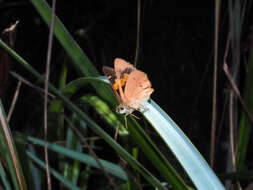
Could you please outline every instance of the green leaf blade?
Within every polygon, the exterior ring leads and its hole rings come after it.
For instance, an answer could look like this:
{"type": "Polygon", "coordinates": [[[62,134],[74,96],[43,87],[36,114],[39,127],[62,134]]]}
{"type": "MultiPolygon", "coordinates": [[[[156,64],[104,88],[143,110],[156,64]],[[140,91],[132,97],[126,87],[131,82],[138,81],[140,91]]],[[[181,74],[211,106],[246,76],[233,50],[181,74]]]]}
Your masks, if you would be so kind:
{"type": "Polygon", "coordinates": [[[180,129],[174,122],[155,102],[151,101],[152,102],[144,105],[148,108],[148,111],[144,112],[145,117],[146,117],[168,146],[176,157],[191,179],[195,185],[199,189],[204,189],[206,190],[221,189],[221,190],[226,189],[224,187],[212,170],[198,151],[190,141],[184,134],[180,129]]]}

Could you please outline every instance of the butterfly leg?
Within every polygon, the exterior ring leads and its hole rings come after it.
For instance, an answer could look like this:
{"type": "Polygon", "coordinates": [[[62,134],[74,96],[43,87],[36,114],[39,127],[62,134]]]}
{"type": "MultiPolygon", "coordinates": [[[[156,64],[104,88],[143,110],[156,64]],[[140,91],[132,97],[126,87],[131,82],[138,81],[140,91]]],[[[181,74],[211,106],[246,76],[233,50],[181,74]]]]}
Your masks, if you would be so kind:
{"type": "Polygon", "coordinates": [[[119,126],[120,128],[120,122],[118,122],[114,136],[114,140],[116,141],[118,136],[119,126]]]}
{"type": "Polygon", "coordinates": [[[127,124],[127,117],[126,119],[127,115],[126,113],[124,116],[125,125],[126,129],[128,129],[127,124]]]}
{"type": "Polygon", "coordinates": [[[141,119],[132,113],[129,114],[137,119],[141,119]]]}

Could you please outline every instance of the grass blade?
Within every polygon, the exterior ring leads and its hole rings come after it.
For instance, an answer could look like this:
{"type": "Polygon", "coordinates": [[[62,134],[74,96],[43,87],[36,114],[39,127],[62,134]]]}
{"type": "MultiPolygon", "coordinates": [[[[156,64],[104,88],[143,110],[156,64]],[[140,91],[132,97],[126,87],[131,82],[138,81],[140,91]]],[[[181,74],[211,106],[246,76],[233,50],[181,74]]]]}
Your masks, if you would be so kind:
{"type": "MultiPolygon", "coordinates": [[[[236,164],[237,168],[239,171],[244,169],[245,164],[245,160],[249,141],[252,128],[252,124],[250,120],[245,112],[243,112],[242,117],[240,123],[240,127],[238,143],[237,156],[236,164]]],[[[253,102],[252,98],[253,94],[253,87],[252,89],[253,83],[253,47],[251,47],[250,50],[250,57],[249,70],[247,75],[244,96],[244,102],[246,103],[248,111],[253,115],[253,102]]]]}
{"type": "MultiPolygon", "coordinates": [[[[72,37],[58,17],[56,15],[55,20],[54,33],[56,37],[62,46],[66,51],[73,61],[74,66],[76,67],[77,71],[80,71],[82,76],[86,76],[88,77],[90,76],[95,77],[100,75],[99,73],[93,65],[77,43],[72,37]]],[[[50,14],[51,10],[49,6],[46,1],[42,0],[31,0],[31,1],[48,26],[49,26],[50,22],[50,14]]],[[[97,93],[102,97],[113,105],[116,105],[116,101],[113,101],[113,96],[111,92],[110,88],[100,84],[95,84],[93,86],[97,93]]]]}
{"type": "Polygon", "coordinates": [[[10,173],[15,189],[19,189],[24,190],[22,189],[27,189],[25,180],[19,160],[19,159],[15,145],[9,128],[3,106],[1,100],[0,101],[0,126],[1,124],[0,131],[0,142],[1,156],[5,159],[3,160],[7,163],[8,169],[10,173]]]}
{"type": "Polygon", "coordinates": [[[11,187],[8,180],[6,176],[6,174],[3,167],[1,163],[0,164],[0,172],[1,180],[3,183],[5,189],[7,190],[11,190],[11,187]]]}
{"type": "MultiPolygon", "coordinates": [[[[86,154],[63,147],[55,144],[49,143],[48,144],[48,148],[51,150],[56,152],[73,159],[76,160],[77,160],[85,164],[87,164],[96,168],[100,168],[93,157],[86,154]]],[[[100,159],[100,161],[108,172],[117,177],[123,180],[126,180],[126,175],[124,171],[122,168],[115,164],[100,159]]],[[[27,139],[29,141],[35,144],[43,147],[44,143],[44,141],[40,140],[40,139],[29,136],[27,139]]]]}
{"type": "MultiPolygon", "coordinates": [[[[166,189],[158,179],[154,176],[138,162],[122,147],[111,137],[93,121],[83,112],[74,104],[58,90],[52,85],[49,82],[49,90],[59,97],[68,108],[79,116],[82,120],[86,121],[89,127],[102,138],[114,149],[137,171],[148,181],[154,186],[159,188],[160,189],[166,189]]],[[[42,83],[44,82],[43,77],[35,70],[21,57],[13,50],[6,45],[1,39],[0,42],[0,46],[4,48],[11,55],[27,70],[42,83]]]]}
{"type": "MultiPolygon", "coordinates": [[[[50,169],[50,173],[56,178],[64,184],[65,186],[71,188],[69,189],[78,190],[82,190],[76,186],[69,181],[61,175],[55,170],[51,168],[50,169]]],[[[36,163],[44,169],[46,169],[46,166],[41,160],[34,156],[34,154],[29,151],[27,151],[28,156],[36,163]]]]}
{"type": "Polygon", "coordinates": [[[174,122],[155,102],[151,101],[151,103],[148,103],[144,106],[148,108],[148,111],[144,112],[145,117],[146,117],[171,150],[183,167],[197,188],[198,189],[212,190],[215,189],[225,189],[222,184],[209,166],[204,159],[190,141],[184,134],[180,129],[174,122]]]}

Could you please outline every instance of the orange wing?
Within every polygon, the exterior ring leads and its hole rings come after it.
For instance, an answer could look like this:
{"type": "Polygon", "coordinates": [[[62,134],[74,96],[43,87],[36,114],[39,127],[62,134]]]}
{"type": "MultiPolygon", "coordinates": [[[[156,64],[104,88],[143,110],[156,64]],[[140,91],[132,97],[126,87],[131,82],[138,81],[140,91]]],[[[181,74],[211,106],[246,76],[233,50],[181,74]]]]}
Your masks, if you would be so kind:
{"type": "Polygon", "coordinates": [[[118,58],[117,57],[114,61],[114,66],[115,72],[117,79],[122,79],[124,76],[124,74],[129,74],[134,70],[136,70],[136,68],[131,64],[122,59],[118,58]]]}
{"type": "Polygon", "coordinates": [[[151,94],[154,90],[155,89],[151,88],[151,84],[147,76],[144,72],[137,70],[135,70],[131,72],[132,73],[128,76],[128,80],[126,81],[126,85],[124,91],[125,98],[128,104],[139,104],[144,100],[148,100],[151,94]]]}

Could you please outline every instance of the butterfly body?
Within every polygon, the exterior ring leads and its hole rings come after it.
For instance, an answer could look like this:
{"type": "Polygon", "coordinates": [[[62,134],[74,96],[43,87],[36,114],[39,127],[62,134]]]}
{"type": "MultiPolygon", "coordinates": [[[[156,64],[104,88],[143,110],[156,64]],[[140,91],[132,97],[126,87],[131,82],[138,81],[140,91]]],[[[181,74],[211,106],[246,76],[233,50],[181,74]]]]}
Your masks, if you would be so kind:
{"type": "Polygon", "coordinates": [[[143,106],[142,102],[149,100],[151,93],[155,90],[151,86],[151,84],[147,76],[143,71],[137,70],[134,66],[127,62],[122,59],[116,58],[114,64],[114,69],[107,67],[103,67],[103,71],[110,81],[113,89],[116,95],[120,105],[116,108],[116,112],[122,114],[129,115],[134,111],[144,107],[143,106]]]}

